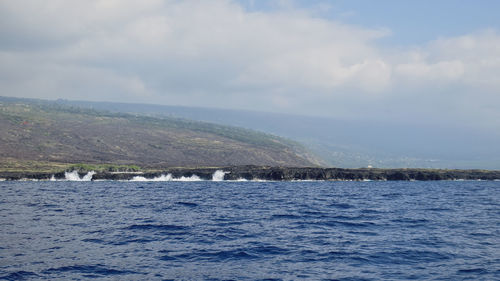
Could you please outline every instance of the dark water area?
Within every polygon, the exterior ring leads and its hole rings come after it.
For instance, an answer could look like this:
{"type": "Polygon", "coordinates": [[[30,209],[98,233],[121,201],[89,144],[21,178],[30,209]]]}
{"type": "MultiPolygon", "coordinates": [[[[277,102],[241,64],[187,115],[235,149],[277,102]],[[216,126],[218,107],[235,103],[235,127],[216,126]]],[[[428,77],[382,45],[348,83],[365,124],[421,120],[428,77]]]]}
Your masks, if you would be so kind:
{"type": "Polygon", "coordinates": [[[500,280],[500,182],[452,181],[425,182],[206,182],[0,182],[0,280],[72,279],[129,280],[500,280]]]}

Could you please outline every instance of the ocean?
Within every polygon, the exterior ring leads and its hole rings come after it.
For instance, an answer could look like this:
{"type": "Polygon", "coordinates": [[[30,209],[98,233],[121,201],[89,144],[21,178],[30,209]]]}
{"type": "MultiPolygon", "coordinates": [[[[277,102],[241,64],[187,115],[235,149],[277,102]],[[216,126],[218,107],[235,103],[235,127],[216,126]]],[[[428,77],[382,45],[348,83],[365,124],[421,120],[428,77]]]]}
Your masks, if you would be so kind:
{"type": "Polygon", "coordinates": [[[109,280],[500,280],[500,182],[485,181],[379,182],[231,182],[224,181],[162,182],[97,182],[48,181],[44,182],[0,182],[0,280],[73,280],[86,279],[109,280]]]}

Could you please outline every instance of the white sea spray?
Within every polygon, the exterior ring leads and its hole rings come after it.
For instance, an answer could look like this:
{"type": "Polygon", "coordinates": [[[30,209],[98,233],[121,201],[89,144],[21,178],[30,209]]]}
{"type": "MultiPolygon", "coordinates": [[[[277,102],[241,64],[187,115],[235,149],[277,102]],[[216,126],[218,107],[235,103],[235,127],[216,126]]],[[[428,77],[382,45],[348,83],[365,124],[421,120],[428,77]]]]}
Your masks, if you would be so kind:
{"type": "Polygon", "coordinates": [[[91,181],[93,176],[95,173],[95,171],[91,171],[81,178],[80,177],[77,171],[73,170],[75,171],[69,172],[65,172],[65,180],[70,181],[91,181]]]}
{"type": "Polygon", "coordinates": [[[187,177],[182,176],[181,178],[174,178],[173,181],[200,181],[202,180],[199,176],[195,175],[191,175],[193,176],[187,177]]]}
{"type": "Polygon", "coordinates": [[[174,178],[170,173],[166,175],[163,174],[157,177],[152,178],[148,178],[141,176],[137,176],[133,177],[130,181],[137,181],[152,182],[156,182],[177,181],[201,181],[200,177],[196,175],[193,175],[189,177],[185,177],[183,176],[179,178],[174,178]]]}
{"type": "Polygon", "coordinates": [[[217,170],[213,173],[212,177],[212,181],[223,181],[224,179],[225,174],[229,173],[227,172],[225,172],[221,170],[217,170]]]}
{"type": "Polygon", "coordinates": [[[163,174],[157,177],[151,178],[149,178],[149,179],[142,176],[135,176],[129,181],[144,181],[153,182],[168,181],[172,181],[173,179],[171,174],[168,174],[166,175],[163,174]]]}

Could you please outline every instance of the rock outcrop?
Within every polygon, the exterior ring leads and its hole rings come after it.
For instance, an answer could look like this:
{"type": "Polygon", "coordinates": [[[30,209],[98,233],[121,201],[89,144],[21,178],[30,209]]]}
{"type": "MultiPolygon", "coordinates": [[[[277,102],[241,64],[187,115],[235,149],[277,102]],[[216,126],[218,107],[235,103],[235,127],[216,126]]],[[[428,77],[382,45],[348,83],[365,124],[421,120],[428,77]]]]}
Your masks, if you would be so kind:
{"type": "MultiPolygon", "coordinates": [[[[480,170],[452,170],[430,169],[379,169],[367,168],[353,169],[331,168],[319,168],[255,166],[231,166],[227,167],[201,168],[174,168],[157,171],[133,172],[97,172],[92,176],[92,180],[130,180],[138,176],[148,179],[158,178],[170,174],[172,178],[187,178],[196,176],[203,180],[212,180],[213,176],[216,171],[224,171],[224,180],[259,180],[282,181],[307,180],[344,181],[348,180],[359,181],[367,180],[382,181],[405,181],[416,180],[420,181],[441,180],[500,180],[500,171],[480,170]]],[[[0,178],[7,180],[13,180],[32,179],[36,180],[65,179],[65,172],[53,173],[42,173],[4,172],[0,172],[0,178]]],[[[89,171],[81,171],[77,173],[82,177],[89,171]]]]}

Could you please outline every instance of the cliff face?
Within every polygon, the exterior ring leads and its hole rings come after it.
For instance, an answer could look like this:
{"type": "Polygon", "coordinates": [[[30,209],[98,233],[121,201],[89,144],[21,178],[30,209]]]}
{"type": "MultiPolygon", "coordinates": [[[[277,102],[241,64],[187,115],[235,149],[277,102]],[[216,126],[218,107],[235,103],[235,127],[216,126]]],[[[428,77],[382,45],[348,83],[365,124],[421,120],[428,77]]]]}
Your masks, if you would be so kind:
{"type": "Polygon", "coordinates": [[[44,101],[37,101],[0,98],[0,160],[5,159],[24,161],[39,161],[61,163],[98,163],[133,164],[149,168],[182,166],[187,167],[241,165],[306,166],[316,165],[310,160],[314,159],[298,144],[279,137],[244,129],[174,118],[158,118],[125,114],[115,114],[60,105],[44,101]]]}
{"type": "MultiPolygon", "coordinates": [[[[76,171],[72,172],[75,176],[82,178],[87,176],[88,180],[131,180],[138,176],[144,180],[149,179],[164,179],[163,180],[195,177],[204,180],[211,180],[215,178],[219,180],[263,180],[282,181],[305,180],[351,180],[360,181],[364,180],[395,181],[406,181],[417,180],[421,181],[440,180],[500,180],[500,171],[476,170],[450,170],[428,169],[351,169],[329,168],[316,168],[298,167],[294,168],[284,167],[254,166],[230,166],[232,167],[206,168],[172,168],[159,171],[127,172],[112,172],[100,171],[95,173],[92,171],[80,170],[76,176],[76,171]]],[[[67,173],[62,171],[55,173],[4,172],[0,172],[0,178],[9,180],[32,179],[44,180],[55,179],[67,179],[67,173]]]]}

